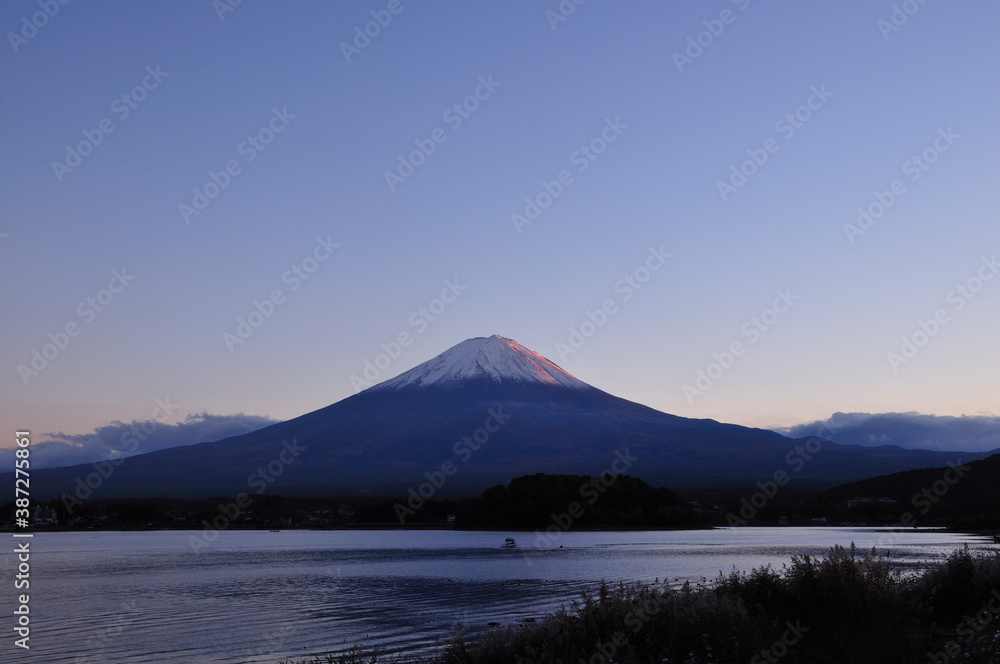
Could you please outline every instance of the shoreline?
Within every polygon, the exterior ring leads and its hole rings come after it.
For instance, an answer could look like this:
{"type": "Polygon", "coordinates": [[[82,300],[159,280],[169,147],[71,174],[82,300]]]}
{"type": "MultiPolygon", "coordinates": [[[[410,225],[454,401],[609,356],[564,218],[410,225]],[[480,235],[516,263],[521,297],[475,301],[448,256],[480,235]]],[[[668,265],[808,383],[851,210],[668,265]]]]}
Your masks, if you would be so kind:
{"type": "Polygon", "coordinates": [[[711,584],[675,588],[666,583],[602,584],[598,590],[566,610],[547,613],[540,619],[504,625],[497,622],[461,635],[429,658],[357,644],[350,651],[281,659],[277,664],[367,664],[392,663],[457,664],[592,662],[633,664],[661,662],[757,664],[762,661],[803,664],[825,661],[879,662],[962,661],[971,664],[993,664],[1000,660],[1000,551],[976,552],[953,550],[946,559],[924,568],[917,576],[907,576],[893,569],[887,556],[858,551],[834,545],[823,558],[798,557],[779,574],[768,566],[721,576],[711,584]]]}
{"type": "MultiPolygon", "coordinates": [[[[808,529],[813,530],[855,528],[868,529],[880,533],[938,532],[997,538],[997,532],[978,529],[964,529],[945,526],[923,526],[911,528],[894,528],[882,525],[858,524],[790,525],[754,524],[743,526],[714,525],[694,528],[601,526],[579,527],[560,532],[569,533],[592,533],[663,532],[701,532],[713,530],[771,529],[775,530],[796,529],[808,529]]],[[[535,534],[544,534],[545,530],[535,529],[492,527],[468,528],[442,524],[419,524],[405,525],[377,524],[353,524],[343,526],[321,527],[283,527],[279,528],[230,526],[222,531],[281,533],[310,532],[372,531],[434,531],[535,534]]],[[[58,527],[29,527],[28,532],[36,533],[157,532],[202,532],[204,527],[193,526],[169,527],[106,527],[70,528],[58,527]]],[[[0,533],[26,532],[11,527],[0,527],[0,533]]]]}

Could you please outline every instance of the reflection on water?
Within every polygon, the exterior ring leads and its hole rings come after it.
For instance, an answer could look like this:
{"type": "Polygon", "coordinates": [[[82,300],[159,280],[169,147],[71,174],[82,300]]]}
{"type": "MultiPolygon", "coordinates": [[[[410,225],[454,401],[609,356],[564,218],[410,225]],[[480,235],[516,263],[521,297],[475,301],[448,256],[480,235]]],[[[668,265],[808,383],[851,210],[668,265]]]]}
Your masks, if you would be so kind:
{"type": "MultiPolygon", "coordinates": [[[[190,532],[106,533],[39,533],[34,537],[31,582],[32,648],[23,661],[44,663],[193,662],[235,663],[274,662],[285,656],[314,654],[363,642],[424,653],[444,644],[458,629],[481,629],[491,620],[505,624],[543,616],[596,587],[601,581],[712,580],[721,572],[771,565],[779,569],[794,554],[823,555],[835,544],[891,552],[892,561],[905,567],[940,558],[956,548],[986,546],[985,538],[924,531],[888,533],[858,528],[745,528],[708,531],[565,533],[550,547],[536,547],[534,534],[438,531],[228,531],[196,554],[189,544],[190,532]],[[507,535],[516,536],[520,548],[503,551],[500,546],[507,535]]],[[[8,578],[13,554],[5,553],[0,561],[8,578]]]]}

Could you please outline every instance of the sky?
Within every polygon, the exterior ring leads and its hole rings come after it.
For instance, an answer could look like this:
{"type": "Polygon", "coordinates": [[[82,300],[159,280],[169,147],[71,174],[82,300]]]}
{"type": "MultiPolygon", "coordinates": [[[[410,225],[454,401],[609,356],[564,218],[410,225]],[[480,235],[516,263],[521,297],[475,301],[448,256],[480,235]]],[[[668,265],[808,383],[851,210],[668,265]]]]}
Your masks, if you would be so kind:
{"type": "Polygon", "coordinates": [[[1000,6],[994,2],[785,1],[464,3],[435,1],[75,3],[18,0],[0,5],[3,144],[0,233],[1,407],[5,427],[70,440],[118,422],[194,425],[201,435],[221,416],[235,426],[297,417],[403,372],[467,338],[497,334],[517,340],[595,387],[670,413],[787,430],[841,413],[897,413],[993,419],[997,411],[1000,231],[995,200],[1000,90],[996,84],[1000,6]]]}

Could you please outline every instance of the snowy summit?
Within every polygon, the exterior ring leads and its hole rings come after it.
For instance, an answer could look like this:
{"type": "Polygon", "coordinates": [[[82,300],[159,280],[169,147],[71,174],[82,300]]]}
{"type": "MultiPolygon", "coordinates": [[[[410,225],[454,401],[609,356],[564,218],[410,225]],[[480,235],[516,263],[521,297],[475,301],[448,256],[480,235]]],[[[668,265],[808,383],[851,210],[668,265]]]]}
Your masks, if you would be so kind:
{"type": "Polygon", "coordinates": [[[546,358],[524,347],[515,341],[498,335],[468,339],[454,346],[435,357],[396,377],[373,387],[372,390],[396,390],[409,387],[459,387],[464,381],[490,380],[496,383],[536,383],[585,390],[594,388],[574,377],[546,358]]]}

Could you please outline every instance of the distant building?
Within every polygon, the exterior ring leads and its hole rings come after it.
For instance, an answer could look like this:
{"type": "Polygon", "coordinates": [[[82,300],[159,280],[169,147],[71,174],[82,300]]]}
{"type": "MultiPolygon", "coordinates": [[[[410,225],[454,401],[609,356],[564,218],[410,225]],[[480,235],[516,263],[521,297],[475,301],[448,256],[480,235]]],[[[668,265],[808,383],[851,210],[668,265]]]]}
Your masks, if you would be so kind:
{"type": "Polygon", "coordinates": [[[789,520],[787,516],[780,516],[778,520],[778,524],[782,526],[786,526],[789,524],[789,520]]]}
{"type": "Polygon", "coordinates": [[[56,512],[53,508],[40,506],[36,506],[34,513],[33,525],[58,525],[58,517],[56,512]]]}
{"type": "Polygon", "coordinates": [[[814,525],[826,525],[828,520],[824,517],[818,517],[816,518],[812,518],[811,520],[811,524],[814,525]]]}
{"type": "Polygon", "coordinates": [[[848,508],[853,508],[860,505],[879,505],[884,506],[899,503],[895,500],[887,497],[875,498],[877,497],[856,497],[850,500],[847,503],[848,508]]]}

